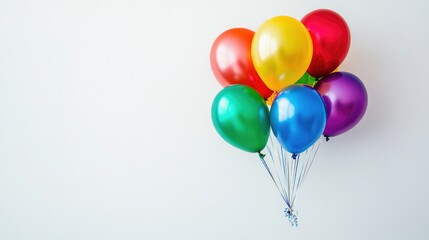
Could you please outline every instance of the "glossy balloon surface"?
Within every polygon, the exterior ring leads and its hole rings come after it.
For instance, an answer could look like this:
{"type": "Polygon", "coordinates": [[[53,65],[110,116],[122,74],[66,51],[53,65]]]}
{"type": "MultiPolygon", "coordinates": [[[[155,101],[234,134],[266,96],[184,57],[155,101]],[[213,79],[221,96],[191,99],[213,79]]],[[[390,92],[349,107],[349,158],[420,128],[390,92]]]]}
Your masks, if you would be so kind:
{"type": "Polygon", "coordinates": [[[248,29],[242,28],[233,28],[224,32],[217,37],[212,46],[210,53],[210,62],[213,73],[221,85],[225,87],[234,84],[241,84],[249,86],[253,88],[259,92],[263,98],[268,98],[273,92],[266,86],[257,73],[254,67],[251,56],[251,45],[254,34],[254,32],[248,29]]]}
{"type": "Polygon", "coordinates": [[[226,141],[232,145],[245,151],[252,152],[258,152],[264,148],[268,140],[270,129],[269,110],[264,100],[253,88],[243,85],[231,85],[219,92],[213,101],[211,114],[213,123],[220,136],[226,141]]]}
{"type": "Polygon", "coordinates": [[[284,88],[296,82],[307,70],[311,60],[313,52],[312,41],[309,33],[304,25],[299,21],[291,17],[285,16],[277,16],[266,21],[255,33],[252,44],[252,57],[255,68],[261,78],[268,87],[273,90],[279,92],[284,88]]]}
{"type": "Polygon", "coordinates": [[[367,108],[368,101],[368,97],[366,89],[362,81],[356,76],[347,72],[335,72],[320,80],[315,86],[315,88],[323,98],[327,112],[327,123],[323,134],[326,136],[336,136],[345,132],[357,125],[364,115],[367,108]]]}
{"type": "Polygon", "coordinates": [[[301,21],[306,27],[310,33],[313,45],[313,54],[310,66],[307,71],[311,76],[319,78],[326,76],[335,70],[344,60],[349,50],[351,39],[350,31],[346,22],[339,14],[331,10],[325,9],[320,9],[311,12],[304,17],[301,21]]]}
{"type": "Polygon", "coordinates": [[[298,154],[304,151],[317,141],[321,135],[325,127],[326,121],[326,113],[323,101],[319,94],[311,87],[304,85],[293,85],[286,88],[279,93],[273,103],[270,112],[270,119],[273,132],[282,146],[291,153],[298,154]]]}

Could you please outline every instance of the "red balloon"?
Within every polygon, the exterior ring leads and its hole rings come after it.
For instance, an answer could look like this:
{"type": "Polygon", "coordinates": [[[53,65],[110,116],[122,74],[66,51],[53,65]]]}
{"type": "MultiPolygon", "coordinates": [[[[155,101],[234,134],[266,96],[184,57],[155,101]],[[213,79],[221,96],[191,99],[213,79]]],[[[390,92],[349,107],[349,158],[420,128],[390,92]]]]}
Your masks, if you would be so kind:
{"type": "Polygon", "coordinates": [[[254,34],[253,31],[243,28],[234,28],[226,31],[217,37],[212,46],[210,54],[210,62],[212,70],[217,80],[225,87],[234,84],[241,84],[249,86],[253,88],[264,98],[270,97],[273,91],[268,88],[263,82],[257,73],[254,67],[251,56],[251,45],[254,34]]]}
{"type": "Polygon", "coordinates": [[[350,47],[351,36],[350,35],[350,31],[346,22],[339,14],[331,10],[325,9],[321,9],[310,12],[301,21],[307,28],[312,38],[313,46],[313,57],[307,72],[313,77],[318,78],[326,76],[332,72],[342,63],[346,56],[350,47]]]}

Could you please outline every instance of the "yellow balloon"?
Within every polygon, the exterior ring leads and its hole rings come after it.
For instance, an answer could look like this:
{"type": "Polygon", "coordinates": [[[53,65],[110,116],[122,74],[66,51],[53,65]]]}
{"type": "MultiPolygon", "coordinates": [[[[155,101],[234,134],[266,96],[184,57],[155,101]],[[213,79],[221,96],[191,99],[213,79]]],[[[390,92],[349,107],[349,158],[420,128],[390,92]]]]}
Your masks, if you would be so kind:
{"type": "Polygon", "coordinates": [[[252,43],[251,53],[253,62],[258,74],[267,86],[274,91],[280,91],[285,87],[294,83],[306,72],[311,62],[313,51],[312,39],[306,27],[297,19],[287,16],[277,16],[266,21],[255,33],[252,43]]]}

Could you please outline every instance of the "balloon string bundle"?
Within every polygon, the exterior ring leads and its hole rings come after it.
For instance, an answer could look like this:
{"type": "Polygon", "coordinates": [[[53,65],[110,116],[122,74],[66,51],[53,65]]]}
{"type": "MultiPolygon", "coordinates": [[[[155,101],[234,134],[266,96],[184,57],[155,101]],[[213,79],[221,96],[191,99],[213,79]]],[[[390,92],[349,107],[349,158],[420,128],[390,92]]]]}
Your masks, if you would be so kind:
{"type": "Polygon", "coordinates": [[[286,217],[290,222],[292,226],[298,226],[297,211],[294,210],[294,205],[298,190],[302,185],[313,163],[320,146],[322,137],[314,144],[304,152],[296,155],[296,158],[293,158],[293,154],[285,150],[277,141],[273,141],[274,136],[272,134],[269,138],[267,145],[264,150],[258,153],[259,157],[261,161],[278,190],[286,205],[284,212],[286,217]]]}

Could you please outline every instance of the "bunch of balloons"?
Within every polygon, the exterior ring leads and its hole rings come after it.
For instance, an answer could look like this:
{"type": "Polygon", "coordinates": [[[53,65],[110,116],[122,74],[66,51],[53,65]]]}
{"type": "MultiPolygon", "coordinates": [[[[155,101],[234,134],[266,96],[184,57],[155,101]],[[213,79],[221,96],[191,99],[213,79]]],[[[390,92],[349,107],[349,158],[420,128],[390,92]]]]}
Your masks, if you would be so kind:
{"type": "Polygon", "coordinates": [[[280,193],[286,204],[285,215],[293,226],[297,226],[297,212],[293,209],[297,191],[302,184],[312,164],[320,144],[319,140],[323,134],[327,139],[350,130],[362,119],[367,107],[367,93],[364,85],[360,79],[351,73],[337,71],[347,54],[350,46],[350,31],[344,19],[337,13],[331,10],[319,9],[309,13],[300,21],[288,16],[277,16],[266,21],[255,32],[244,28],[229,29],[218,36],[212,46],[210,54],[211,68],[216,78],[224,87],[214,99],[211,112],[214,126],[222,138],[235,147],[250,152],[257,152],[261,160],[280,193]]]}
{"type": "Polygon", "coordinates": [[[212,46],[210,53],[210,64],[216,78],[224,88],[216,96],[212,105],[212,121],[217,131],[223,139],[237,148],[251,152],[259,152],[266,146],[271,129],[282,147],[292,154],[294,158],[314,144],[321,136],[332,137],[343,133],[354,127],[364,115],[367,105],[367,93],[364,85],[360,79],[351,73],[338,71],[339,66],[345,58],[349,50],[351,38],[347,23],[338,13],[327,9],[318,9],[307,14],[301,21],[289,16],[276,16],[263,23],[255,32],[244,28],[229,29],[218,36],[212,46]]]}

